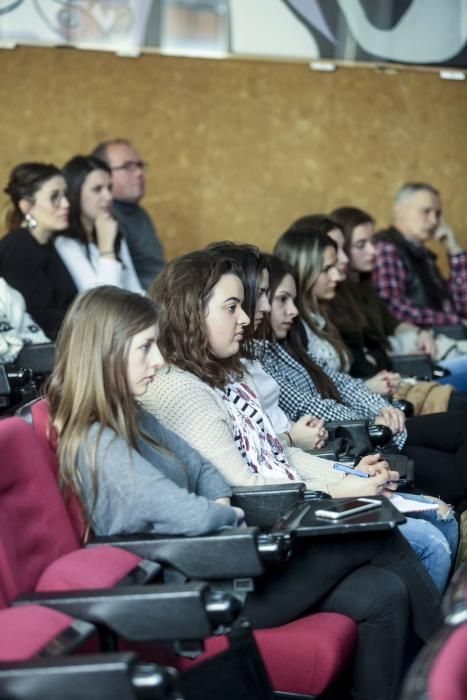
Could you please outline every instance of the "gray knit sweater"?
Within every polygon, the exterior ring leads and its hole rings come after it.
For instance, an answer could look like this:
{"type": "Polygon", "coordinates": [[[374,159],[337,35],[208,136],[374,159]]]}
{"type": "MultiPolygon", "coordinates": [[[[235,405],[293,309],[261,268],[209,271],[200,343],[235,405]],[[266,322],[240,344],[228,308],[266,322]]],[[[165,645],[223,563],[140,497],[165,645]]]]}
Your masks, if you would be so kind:
{"type": "MultiPolygon", "coordinates": [[[[109,535],[121,533],[151,532],[165,534],[197,535],[236,525],[236,513],[232,507],[214,503],[215,499],[231,496],[231,490],[217,470],[183,440],[160,424],[156,419],[141,409],[138,413],[138,424],[141,430],[163,447],[159,450],[143,439],[138,440],[138,450],[131,449],[127,443],[110,428],[104,427],[98,440],[96,458],[98,494],[91,520],[91,526],[96,535],[109,535]]],[[[101,426],[95,422],[91,427],[84,445],[80,447],[78,455],[78,467],[83,480],[85,505],[89,513],[93,502],[90,460],[101,426]]]]}

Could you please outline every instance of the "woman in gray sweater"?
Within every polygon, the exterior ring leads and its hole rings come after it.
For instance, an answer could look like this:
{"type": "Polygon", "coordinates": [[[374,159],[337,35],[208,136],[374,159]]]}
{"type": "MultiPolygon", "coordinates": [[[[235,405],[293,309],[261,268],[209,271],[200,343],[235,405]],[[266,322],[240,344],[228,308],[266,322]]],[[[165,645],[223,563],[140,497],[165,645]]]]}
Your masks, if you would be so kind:
{"type": "Polygon", "coordinates": [[[48,391],[52,422],[57,431],[60,482],[75,493],[82,505],[87,528],[100,535],[139,532],[161,532],[171,534],[198,535],[235,525],[242,512],[229,506],[230,487],[210,463],[138,405],[138,397],[144,393],[156,370],[163,362],[157,344],[157,309],[149,299],[109,286],[103,286],[81,294],[69,310],[60,333],[57,349],[57,358],[48,391]]]}

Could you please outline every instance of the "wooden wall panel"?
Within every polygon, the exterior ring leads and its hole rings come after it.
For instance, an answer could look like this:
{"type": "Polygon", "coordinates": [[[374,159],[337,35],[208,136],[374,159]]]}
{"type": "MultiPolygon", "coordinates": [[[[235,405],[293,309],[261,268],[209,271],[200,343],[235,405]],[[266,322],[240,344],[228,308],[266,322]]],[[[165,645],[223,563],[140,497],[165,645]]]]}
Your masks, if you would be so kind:
{"type": "Polygon", "coordinates": [[[305,63],[238,60],[202,60],[146,54],[138,58],[121,58],[109,53],[77,51],[72,49],[20,47],[12,51],[0,51],[0,183],[3,188],[12,165],[29,158],[62,163],[76,153],[89,151],[97,141],[115,136],[129,137],[151,165],[144,204],[157,223],[169,257],[219,239],[255,242],[269,251],[276,238],[295,217],[350,203],[370,210],[381,224],[388,222],[392,194],[404,180],[427,179],[442,190],[446,216],[467,246],[467,231],[463,193],[466,172],[467,84],[440,80],[435,73],[407,71],[392,75],[365,68],[340,68],[332,74],[311,72],[305,63]]]}

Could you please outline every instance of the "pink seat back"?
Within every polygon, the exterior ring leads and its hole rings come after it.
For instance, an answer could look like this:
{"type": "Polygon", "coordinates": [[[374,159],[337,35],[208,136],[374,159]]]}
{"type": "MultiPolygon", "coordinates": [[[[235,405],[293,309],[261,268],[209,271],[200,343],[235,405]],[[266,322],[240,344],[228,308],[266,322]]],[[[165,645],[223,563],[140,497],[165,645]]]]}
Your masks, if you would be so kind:
{"type": "MultiPolygon", "coordinates": [[[[32,421],[32,426],[47,455],[49,464],[56,479],[58,478],[58,463],[56,454],[57,440],[56,432],[50,423],[49,408],[47,401],[43,398],[29,404],[32,421]]],[[[63,495],[72,524],[79,539],[82,538],[85,529],[83,516],[80,504],[75,495],[69,490],[64,489],[63,495]]]]}
{"type": "Polygon", "coordinates": [[[32,428],[24,421],[17,417],[0,420],[0,452],[1,456],[0,483],[0,560],[2,597],[8,602],[18,594],[33,590],[44,569],[53,561],[79,547],[79,540],[72,524],[47,456],[32,428]]]}
{"type": "Polygon", "coordinates": [[[465,700],[467,696],[467,622],[455,629],[447,638],[436,657],[428,676],[427,688],[430,700],[465,700]]]}

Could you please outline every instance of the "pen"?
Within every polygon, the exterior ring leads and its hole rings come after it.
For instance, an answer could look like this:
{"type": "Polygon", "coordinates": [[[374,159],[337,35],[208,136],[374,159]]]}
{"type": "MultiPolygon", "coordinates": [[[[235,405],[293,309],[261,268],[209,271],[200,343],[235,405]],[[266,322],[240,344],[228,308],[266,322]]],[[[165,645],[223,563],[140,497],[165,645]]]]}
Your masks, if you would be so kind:
{"type": "Polygon", "coordinates": [[[350,466],[344,464],[338,463],[334,463],[333,468],[336,470],[355,475],[361,477],[365,478],[369,478],[369,474],[350,466]]]}

